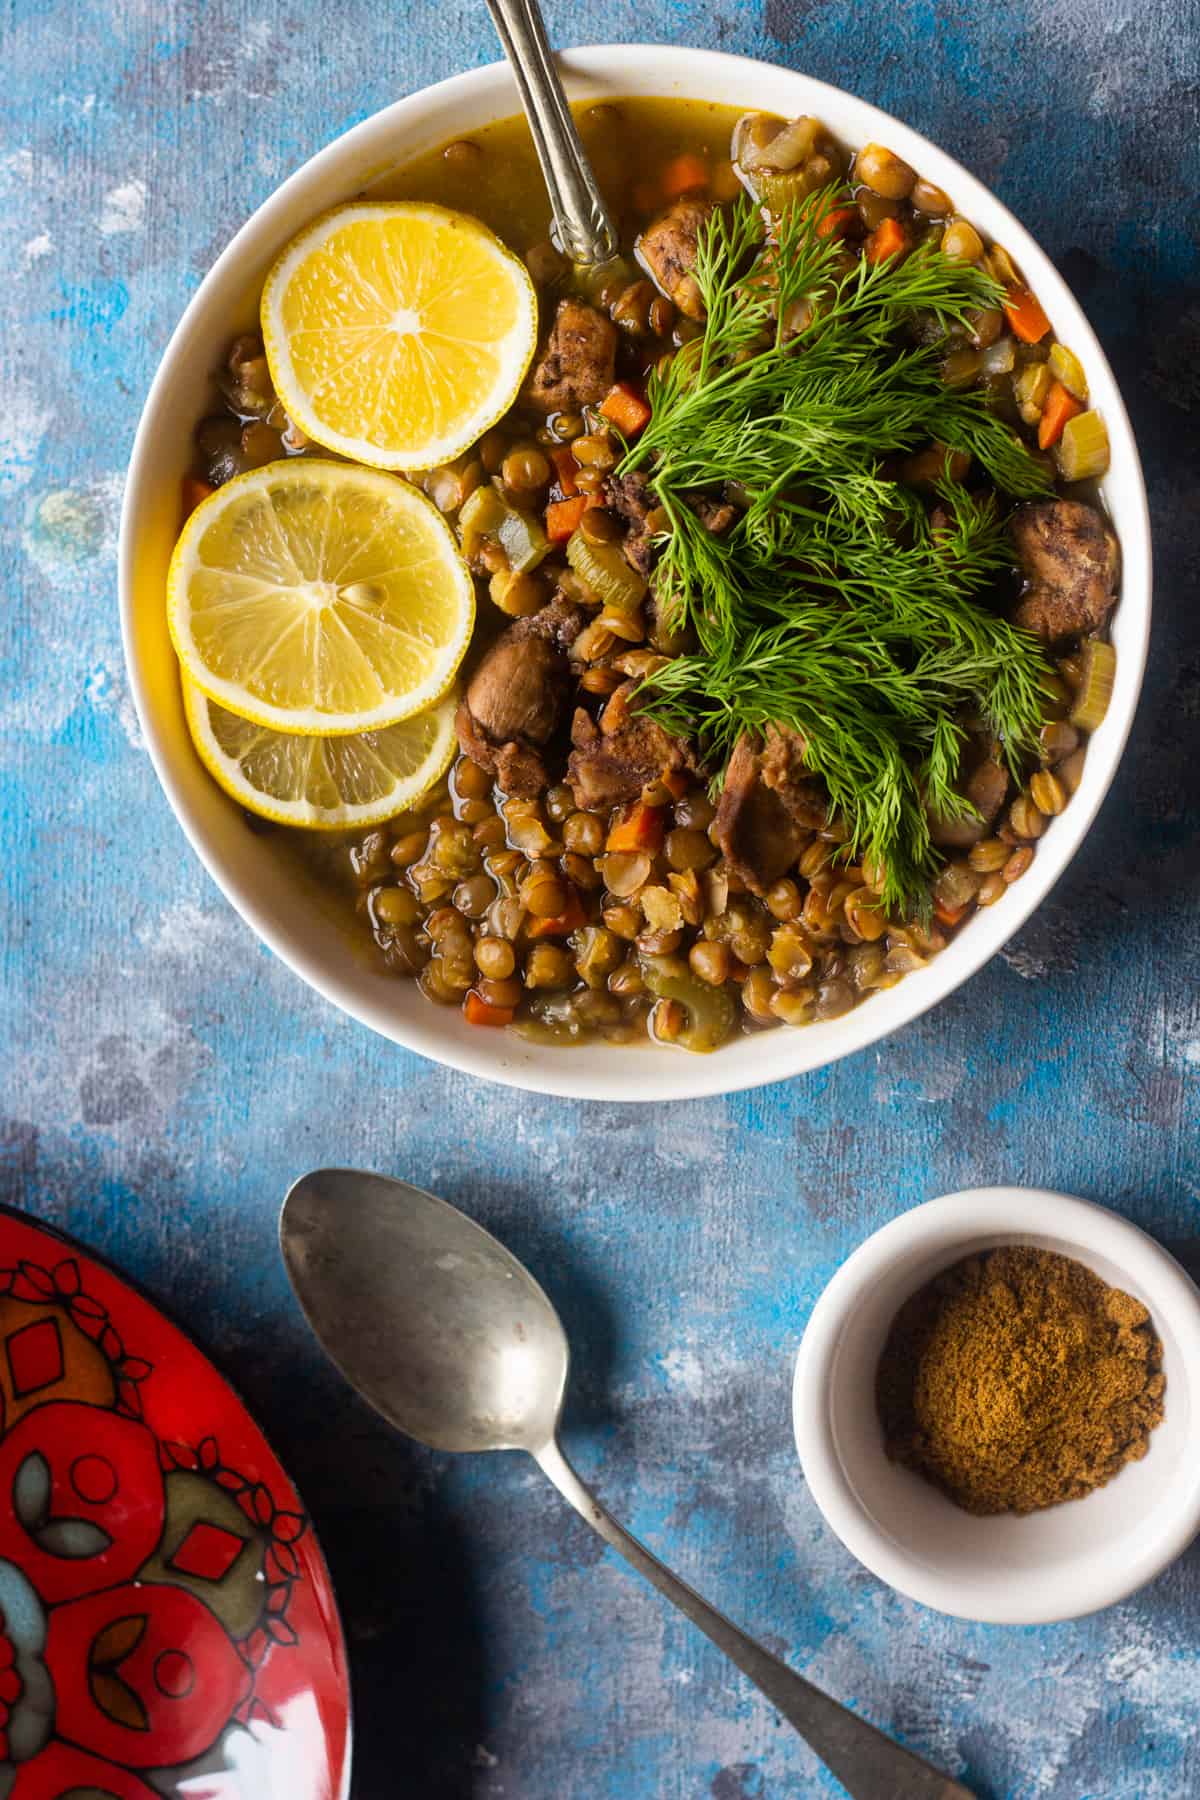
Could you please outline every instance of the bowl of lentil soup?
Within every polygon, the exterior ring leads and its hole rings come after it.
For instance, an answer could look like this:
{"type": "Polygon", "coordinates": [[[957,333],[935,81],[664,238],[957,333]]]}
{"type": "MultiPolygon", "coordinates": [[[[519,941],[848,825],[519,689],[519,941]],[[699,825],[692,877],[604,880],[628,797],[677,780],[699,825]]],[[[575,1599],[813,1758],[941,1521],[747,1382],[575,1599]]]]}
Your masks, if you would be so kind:
{"type": "MultiPolygon", "coordinates": [[[[121,544],[122,614],[130,674],[149,749],[176,815],[217,882],[254,930],[312,985],[362,1022],[433,1059],[518,1086],[573,1095],[651,1099],[732,1090],[813,1069],[876,1040],[937,1002],[985,962],[1034,909],[1078,847],[1116,770],[1140,687],[1149,624],[1150,556],[1141,470],[1120,395],[1088,323],[1046,257],[992,195],[941,151],[875,108],[798,74],[720,54],[649,46],[571,51],[563,69],[588,147],[624,221],[631,264],[615,292],[576,293],[548,238],[548,210],[506,67],[477,70],[395,104],[319,153],[254,214],[206,278],[173,337],[146,405],[127,485],[121,544]],[[1048,473],[1004,513],[1008,562],[1025,570],[1013,606],[1051,664],[1037,742],[1017,764],[977,715],[956,701],[952,804],[923,812],[935,845],[923,905],[908,905],[869,854],[872,820],[836,759],[814,776],[818,730],[802,712],[778,730],[755,694],[777,703],[779,656],[760,683],[740,641],[709,660],[728,682],[704,681],[694,739],[678,729],[697,622],[657,605],[657,588],[686,588],[700,556],[744,543],[756,496],[749,483],[666,487],[661,470],[689,436],[687,360],[703,354],[708,330],[692,264],[716,212],[745,234],[774,207],[810,222],[798,250],[841,275],[897,257],[916,275],[941,243],[1004,290],[938,341],[938,370],[950,396],[987,389],[991,407],[1048,473]],[[284,248],[322,213],[361,196],[471,211],[524,259],[540,292],[540,341],[515,410],[456,463],[417,474],[418,487],[451,524],[477,589],[477,622],[456,693],[458,754],[437,789],[402,815],[347,834],[260,828],[220,790],[193,748],[161,596],[180,525],[180,480],[218,484],[318,446],[291,445],[253,329],[261,283],[284,248]],[[675,419],[646,405],[670,388],[675,419]],[[1107,468],[1093,453],[1096,421],[1108,442],[1107,468]]],[[[997,559],[982,487],[960,513],[944,443],[880,465],[907,493],[904,551],[997,559]]],[[[785,493],[787,517],[828,520],[830,504],[806,481],[785,493]]],[[[787,330],[801,336],[811,322],[795,307],[787,330]]]]}

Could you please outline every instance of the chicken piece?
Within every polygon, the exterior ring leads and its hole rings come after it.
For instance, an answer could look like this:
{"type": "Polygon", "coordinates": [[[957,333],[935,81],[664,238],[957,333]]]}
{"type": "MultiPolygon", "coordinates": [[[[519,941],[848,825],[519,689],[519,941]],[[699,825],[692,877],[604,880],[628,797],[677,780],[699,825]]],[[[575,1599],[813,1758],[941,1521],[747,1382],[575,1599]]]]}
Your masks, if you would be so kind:
{"type": "Polygon", "coordinates": [[[460,751],[494,776],[504,794],[530,799],[543,792],[550,784],[550,777],[540,750],[517,738],[494,745],[471,712],[468,701],[464,696],[456,712],[455,725],[460,751]]]}
{"type": "Polygon", "coordinates": [[[827,804],[821,784],[805,769],[803,737],[793,730],[771,725],[759,743],[748,733],[741,734],[728,764],[715,822],[718,844],[731,869],[753,893],[762,895],[791,868],[808,837],[827,823],[827,804]]]}
{"type": "Polygon", "coordinates": [[[951,818],[929,812],[930,837],[934,844],[944,849],[966,849],[978,842],[987,834],[1005,801],[1009,787],[1009,771],[986,753],[970,767],[960,782],[960,790],[975,809],[978,816],[951,818]]]}
{"type": "Polygon", "coordinates": [[[573,751],[568,762],[567,780],[580,810],[603,810],[638,798],[643,787],[667,774],[678,771],[696,772],[697,766],[690,743],[671,733],[637,709],[633,696],[636,683],[627,681],[610,698],[598,726],[583,708],[576,710],[572,728],[573,751]]]}
{"type": "Polygon", "coordinates": [[[699,286],[692,271],[696,262],[699,231],[714,211],[712,203],[683,197],[651,222],[638,239],[636,253],[661,290],[686,317],[697,321],[705,319],[705,309],[699,286]]]}
{"type": "Polygon", "coordinates": [[[652,535],[648,530],[647,521],[656,504],[646,476],[638,470],[625,475],[610,475],[605,482],[604,497],[607,507],[618,515],[627,528],[622,547],[627,560],[644,578],[649,576],[653,558],[652,535]]]}
{"type": "Polygon", "coordinates": [[[1119,572],[1119,546],[1115,535],[1097,509],[1081,501],[1059,499],[1025,505],[1015,512],[1009,529],[1026,578],[1026,586],[1013,615],[1015,623],[1051,644],[1100,627],[1115,603],[1119,572]]]}
{"type": "Polygon", "coordinates": [[[584,623],[583,611],[560,599],[510,627],[487,652],[468,685],[456,715],[456,731],[462,752],[495,776],[504,792],[532,798],[550,783],[541,752],[559,724],[569,685],[567,651],[584,623]]]}
{"type": "MultiPolygon", "coordinates": [[[[636,470],[624,475],[610,475],[605,483],[604,496],[606,506],[620,517],[627,527],[622,546],[627,560],[642,576],[649,577],[653,561],[653,534],[649,527],[650,516],[657,504],[646,475],[636,470]]],[[[718,535],[730,529],[739,516],[738,508],[723,499],[695,490],[682,496],[689,508],[707,529],[718,535]]]]}
{"type": "Polygon", "coordinates": [[[587,621],[587,615],[579,606],[565,597],[561,592],[557,592],[551,602],[544,606],[532,617],[519,622],[527,627],[527,634],[545,640],[564,653],[571,649],[587,621]]]}
{"type": "Polygon", "coordinates": [[[526,396],[531,406],[544,413],[577,412],[587,405],[599,405],[614,384],[618,332],[612,322],[593,307],[579,299],[569,298],[560,301],[551,329],[527,385],[526,396]]]}
{"type": "Polygon", "coordinates": [[[734,504],[696,490],[683,496],[690,509],[710,533],[720,536],[729,530],[739,517],[739,510],[734,504]]]}
{"type": "Polygon", "coordinates": [[[807,831],[823,830],[829,819],[824,788],[807,765],[805,740],[797,730],[772,724],[767,729],[759,758],[761,778],[765,786],[779,797],[791,817],[807,831]]]}

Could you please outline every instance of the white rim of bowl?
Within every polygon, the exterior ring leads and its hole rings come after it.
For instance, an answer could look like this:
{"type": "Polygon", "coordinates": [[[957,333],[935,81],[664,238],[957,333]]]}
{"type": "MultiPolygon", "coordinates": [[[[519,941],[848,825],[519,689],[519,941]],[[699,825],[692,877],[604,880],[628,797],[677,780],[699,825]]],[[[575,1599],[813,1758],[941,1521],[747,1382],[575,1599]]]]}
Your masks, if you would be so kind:
{"type": "Polygon", "coordinates": [[[963,1611],[961,1582],[944,1578],[870,1521],[846,1476],[835,1443],[828,1398],[832,1367],[857,1300],[881,1278],[899,1255],[932,1238],[946,1225],[946,1267],[979,1239],[1002,1237],[1016,1241],[1053,1237],[1107,1260],[1126,1273],[1158,1321],[1168,1321],[1185,1368],[1200,1371],[1200,1290],[1175,1258],[1137,1225],[1098,1203],[1052,1191],[1026,1188],[990,1187],[946,1194],[908,1210],[866,1239],[836,1271],[813,1308],[796,1359],[792,1391],[793,1432],[804,1478],[828,1527],[863,1566],[896,1591],[937,1611],[983,1623],[1011,1625],[1047,1624],[1084,1616],[1115,1604],[1148,1583],[1184,1552],[1200,1531],[1200,1458],[1179,1497],[1169,1527],[1113,1569],[1111,1581],[1100,1577],[1075,1584],[1069,1604],[1030,1606],[1017,1583],[989,1594],[986,1611],[963,1611]]]}
{"type": "Polygon", "coordinates": [[[518,1089],[569,1098],[651,1102],[732,1093],[818,1070],[879,1041],[930,1010],[980,970],[1031,916],[1076,854],[1111,786],[1136,713],[1147,656],[1152,605],[1152,564],[1147,496],[1138,451],[1126,408],[1099,341],[1063,278],[1020,221],[968,169],[904,122],[846,91],[792,69],[723,52],[651,43],[575,47],[557,57],[569,92],[574,78],[601,83],[620,98],[620,64],[644,57],[676,67],[675,92],[681,98],[699,63],[732,94],[753,94],[756,75],[793,81],[816,107],[851,102],[879,134],[890,132],[906,156],[936,167],[962,198],[962,211],[991,210],[1019,245],[1018,262],[1051,315],[1070,314],[1070,331],[1085,365],[1104,371],[1112,388],[1104,413],[1115,452],[1137,487],[1136,518],[1122,532],[1123,596],[1133,584],[1145,588],[1144,614],[1140,636],[1122,644],[1120,676],[1131,683],[1127,715],[1090,756],[1101,764],[1101,779],[1088,803],[1076,794],[1020,885],[991,914],[1001,934],[984,948],[985,932],[973,938],[948,977],[935,957],[925,970],[837,1021],[837,1039],[826,1046],[820,1025],[794,1031],[791,1056],[755,1056],[753,1039],[742,1037],[707,1058],[659,1046],[638,1047],[638,1055],[655,1057],[654,1080],[638,1084],[636,1061],[605,1045],[612,1069],[573,1071],[571,1049],[532,1064],[511,1046],[448,1039],[422,1021],[403,1018],[352,990],[351,982],[317,964],[259,904],[251,882],[225,865],[209,847],[174,774],[135,650],[133,570],[138,524],[135,500],[152,453],[156,414],[169,390],[175,358],[205,304],[207,291],[250,254],[299,189],[358,147],[431,111],[447,111],[491,85],[513,83],[506,62],[491,63],[416,91],[351,128],[301,165],[243,224],[203,280],[172,333],[148,391],[132,449],[123,500],[118,552],[118,582],[125,664],[144,740],[160,784],[194,852],[236,912],[289,969],[344,1013],[394,1042],[441,1064],[518,1089]],[[871,1011],[880,998],[889,1003],[884,1014],[871,1011]]]}

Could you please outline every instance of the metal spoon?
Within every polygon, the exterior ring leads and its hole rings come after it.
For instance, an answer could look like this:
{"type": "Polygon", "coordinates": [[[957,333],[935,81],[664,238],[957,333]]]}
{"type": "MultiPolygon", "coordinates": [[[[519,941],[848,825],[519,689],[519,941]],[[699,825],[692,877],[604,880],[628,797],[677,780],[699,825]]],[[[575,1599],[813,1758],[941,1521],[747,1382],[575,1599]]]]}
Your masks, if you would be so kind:
{"type": "Polygon", "coordinates": [[[301,1177],[286,1196],[280,1222],[281,1247],[289,1277],[317,1339],[348,1381],[394,1426],[431,1448],[447,1451],[526,1450],[588,1524],[699,1627],[762,1691],[857,1800],[971,1800],[968,1790],[895,1743],[769,1654],[672,1573],[610,1517],[567,1463],[556,1439],[570,1359],[565,1333],[552,1304],[535,1279],[499,1242],[455,1207],[400,1180],[330,1168],[301,1177]]]}
{"type": "Polygon", "coordinates": [[[561,250],[576,264],[584,267],[604,264],[616,256],[619,242],[582,144],[553,60],[538,0],[487,0],[491,16],[513,70],[549,193],[561,250]]]}

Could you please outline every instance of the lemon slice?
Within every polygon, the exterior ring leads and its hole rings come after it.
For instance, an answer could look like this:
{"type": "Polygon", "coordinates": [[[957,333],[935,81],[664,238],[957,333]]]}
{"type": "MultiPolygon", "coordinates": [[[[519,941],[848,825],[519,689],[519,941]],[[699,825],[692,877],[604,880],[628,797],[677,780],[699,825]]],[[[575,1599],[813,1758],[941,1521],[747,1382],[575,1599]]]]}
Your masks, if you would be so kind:
{"type": "Polygon", "coordinates": [[[347,204],[319,218],[295,238],[268,274],[260,306],[263,337],[273,383],[290,417],[316,442],[360,462],[395,470],[429,468],[455,459],[512,405],[534,351],[538,303],[528,269],[493,233],[470,216],[421,202],[347,204]]]}
{"type": "Polygon", "coordinates": [[[184,676],[182,685],[186,717],[197,753],[218,784],[245,809],[281,824],[326,830],[368,826],[392,817],[414,803],[445,772],[455,752],[454,713],[458,695],[452,691],[431,709],[379,731],[330,737],[281,733],[231,714],[207,697],[184,676]]]}
{"type": "Polygon", "coordinates": [[[221,486],[190,515],[177,544],[168,574],[168,622],[185,675],[219,705],[260,725],[291,733],[333,735],[388,727],[432,705],[447,689],[467,647],[474,619],[474,585],[447,522],[417,489],[389,474],[311,458],[297,458],[252,471],[221,486]]]}

